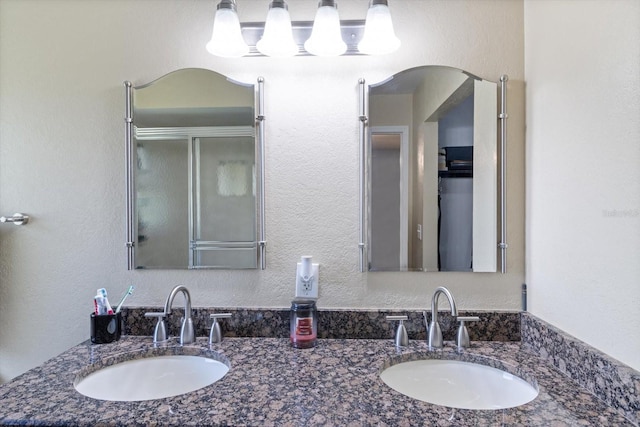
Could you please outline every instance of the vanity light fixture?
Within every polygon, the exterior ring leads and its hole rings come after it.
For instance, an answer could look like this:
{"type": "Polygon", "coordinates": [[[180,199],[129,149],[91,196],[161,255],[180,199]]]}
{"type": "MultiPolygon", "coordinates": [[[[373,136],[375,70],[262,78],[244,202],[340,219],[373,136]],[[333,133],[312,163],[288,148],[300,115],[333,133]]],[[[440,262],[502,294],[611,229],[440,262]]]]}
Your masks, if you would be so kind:
{"type": "Polygon", "coordinates": [[[236,11],[236,0],[220,0],[216,13],[211,41],[207,45],[207,49],[211,54],[224,57],[261,56],[286,57],[300,55],[332,56],[347,55],[375,55],[391,53],[399,48],[401,42],[395,35],[387,0],[369,0],[369,7],[366,20],[340,21],[338,13],[336,0],[319,0],[314,21],[291,22],[286,0],[270,0],[266,22],[240,23],[236,11]]]}
{"type": "Polygon", "coordinates": [[[221,0],[217,7],[215,15],[211,40],[207,43],[206,48],[208,52],[214,55],[224,57],[240,57],[249,54],[249,47],[242,36],[240,24],[237,12],[237,8],[235,0],[221,0]]]}
{"type": "Polygon", "coordinates": [[[340,28],[340,21],[336,2],[333,0],[320,0],[313,25],[311,36],[304,44],[305,50],[310,53],[317,56],[338,56],[343,54],[347,51],[347,46],[342,39],[340,28]]]}
{"type": "Polygon", "coordinates": [[[293,38],[291,22],[287,4],[284,0],[272,0],[269,5],[269,9],[264,27],[264,32],[262,38],[257,42],[256,47],[259,52],[267,56],[280,57],[287,57],[296,55],[298,52],[298,47],[293,38]]]}
{"type": "Polygon", "coordinates": [[[370,0],[363,37],[358,45],[358,49],[361,53],[373,55],[391,53],[395,51],[399,48],[401,43],[395,34],[387,0],[370,0]]]}

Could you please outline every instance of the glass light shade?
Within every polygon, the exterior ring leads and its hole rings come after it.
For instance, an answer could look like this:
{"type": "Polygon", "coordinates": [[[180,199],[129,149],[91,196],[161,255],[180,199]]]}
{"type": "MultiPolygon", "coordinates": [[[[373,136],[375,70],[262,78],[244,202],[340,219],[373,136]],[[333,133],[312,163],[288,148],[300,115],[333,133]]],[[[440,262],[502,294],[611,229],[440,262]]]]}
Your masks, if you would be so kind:
{"type": "Polygon", "coordinates": [[[283,7],[270,7],[265,24],[264,32],[262,38],[257,42],[256,47],[258,51],[267,56],[280,57],[289,57],[298,54],[298,47],[293,38],[291,22],[289,12],[283,7]]]}
{"type": "Polygon", "coordinates": [[[306,51],[314,55],[321,56],[339,56],[346,52],[347,46],[342,39],[339,16],[336,6],[320,6],[316,13],[311,35],[304,45],[306,51]]]}
{"type": "Polygon", "coordinates": [[[240,57],[249,53],[249,48],[242,36],[239,19],[236,12],[231,9],[221,8],[216,11],[213,28],[212,36],[211,40],[207,43],[206,48],[208,52],[214,55],[224,57],[240,57]]]}
{"type": "Polygon", "coordinates": [[[392,53],[400,47],[401,42],[396,36],[393,28],[393,24],[388,6],[384,4],[374,4],[369,7],[367,14],[363,38],[358,45],[358,49],[361,53],[375,55],[392,53]]]}

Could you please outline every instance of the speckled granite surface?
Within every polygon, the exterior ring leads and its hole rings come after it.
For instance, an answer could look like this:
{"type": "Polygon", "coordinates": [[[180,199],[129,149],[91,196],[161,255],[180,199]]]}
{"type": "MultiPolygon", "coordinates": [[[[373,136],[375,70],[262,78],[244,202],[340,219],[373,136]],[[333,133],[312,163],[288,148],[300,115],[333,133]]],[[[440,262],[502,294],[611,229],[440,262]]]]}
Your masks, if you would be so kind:
{"type": "Polygon", "coordinates": [[[107,425],[155,425],[348,426],[415,426],[419,425],[448,426],[580,426],[625,426],[631,423],[558,371],[514,342],[474,342],[471,348],[459,355],[449,341],[444,350],[428,351],[423,341],[411,341],[410,346],[398,352],[391,340],[342,340],[320,339],[316,348],[301,350],[291,348],[286,338],[229,338],[211,348],[215,355],[227,357],[231,366],[229,373],[219,382],[190,393],[170,398],[138,402],[112,402],[95,400],[76,393],[72,383],[77,376],[86,372],[92,362],[96,367],[127,357],[141,357],[161,353],[210,354],[206,338],[199,338],[197,344],[183,347],[169,346],[154,349],[150,337],[125,336],[118,343],[101,345],[82,344],[71,349],[0,387],[0,423],[96,426],[107,425]],[[520,407],[502,410],[458,410],[410,399],[386,386],[378,377],[380,370],[392,359],[396,361],[429,357],[483,360],[498,360],[512,371],[537,382],[540,392],[536,399],[520,407]]]}
{"type": "Polygon", "coordinates": [[[555,367],[622,414],[638,426],[640,422],[640,372],[636,371],[549,324],[528,313],[522,313],[522,341],[525,348],[529,349],[543,360],[555,367]]]}
{"type": "MultiPolygon", "coordinates": [[[[320,307],[318,313],[318,333],[320,338],[341,339],[377,339],[393,337],[397,322],[386,321],[386,315],[408,315],[408,320],[404,323],[410,339],[426,339],[426,330],[422,312],[407,310],[328,310],[320,307]]],[[[225,335],[232,337],[289,337],[290,313],[289,309],[206,308],[193,308],[192,314],[197,336],[207,336],[211,321],[208,314],[227,312],[232,313],[232,318],[220,320],[225,335]]],[[[459,315],[481,317],[481,322],[471,322],[467,324],[471,340],[490,341],[520,341],[520,312],[463,311],[459,315]]],[[[123,311],[123,318],[126,326],[125,335],[152,335],[156,319],[144,317],[144,312],[161,311],[159,307],[126,307],[123,311]]],[[[444,338],[449,341],[454,339],[458,325],[446,311],[439,311],[439,318],[444,338]]],[[[168,327],[174,336],[178,333],[183,310],[175,309],[168,321],[168,327]]],[[[430,321],[430,309],[428,316],[430,321]]]]}

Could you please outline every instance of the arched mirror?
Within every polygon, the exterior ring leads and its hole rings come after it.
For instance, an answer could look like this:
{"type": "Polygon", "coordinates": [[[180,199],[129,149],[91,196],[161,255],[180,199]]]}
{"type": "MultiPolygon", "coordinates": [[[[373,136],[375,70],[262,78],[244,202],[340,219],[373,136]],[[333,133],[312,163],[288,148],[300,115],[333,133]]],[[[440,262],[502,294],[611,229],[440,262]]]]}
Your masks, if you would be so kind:
{"type": "Polygon", "coordinates": [[[499,92],[497,83],[484,80],[462,70],[441,66],[423,66],[403,71],[382,82],[366,86],[361,79],[361,259],[363,271],[444,271],[497,272],[499,252],[507,248],[498,230],[498,209],[505,197],[498,197],[498,176],[499,166],[498,157],[505,150],[498,150],[499,92]]]}
{"type": "Polygon", "coordinates": [[[264,181],[263,80],[258,78],[257,85],[234,82],[217,72],[201,69],[181,69],[168,74],[148,84],[135,87],[129,82],[125,82],[127,101],[126,110],[127,196],[127,243],[130,269],[157,268],[206,268],[239,269],[265,268],[264,207],[264,181]]]}

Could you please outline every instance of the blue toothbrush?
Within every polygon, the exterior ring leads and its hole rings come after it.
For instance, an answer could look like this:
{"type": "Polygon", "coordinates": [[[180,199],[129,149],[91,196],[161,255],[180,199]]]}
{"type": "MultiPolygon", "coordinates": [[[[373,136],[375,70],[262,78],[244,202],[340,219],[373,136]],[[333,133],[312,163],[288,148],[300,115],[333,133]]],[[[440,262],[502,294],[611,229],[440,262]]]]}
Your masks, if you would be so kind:
{"type": "Polygon", "coordinates": [[[134,287],[132,284],[125,293],[116,308],[115,313],[119,313],[124,302],[127,297],[133,293],[134,287]]]}

